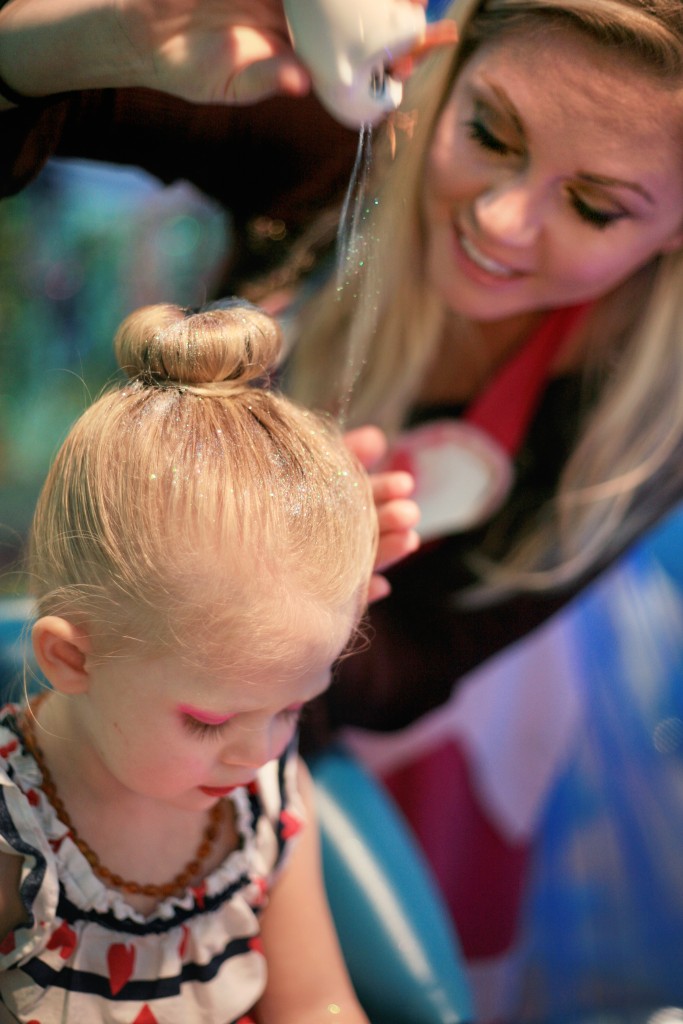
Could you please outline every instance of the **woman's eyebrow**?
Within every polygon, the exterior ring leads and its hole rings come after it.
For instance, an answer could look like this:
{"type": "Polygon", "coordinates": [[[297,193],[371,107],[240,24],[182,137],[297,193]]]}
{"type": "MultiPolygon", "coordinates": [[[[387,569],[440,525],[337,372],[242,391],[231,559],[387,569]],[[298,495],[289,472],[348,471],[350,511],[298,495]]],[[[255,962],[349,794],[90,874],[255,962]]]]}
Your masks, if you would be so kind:
{"type": "MultiPolygon", "coordinates": [[[[580,180],[590,184],[629,189],[639,195],[651,205],[655,205],[655,198],[639,183],[585,172],[581,172],[577,175],[580,180]]],[[[497,99],[521,135],[525,135],[524,126],[515,107],[504,90],[500,85],[489,81],[486,77],[482,75],[482,80],[497,99]]]]}
{"type": "Polygon", "coordinates": [[[499,85],[488,80],[486,76],[482,76],[482,80],[486,85],[488,89],[496,98],[513,123],[517,131],[523,136],[525,135],[524,126],[514,105],[503,88],[499,85]]]}
{"type": "Polygon", "coordinates": [[[594,174],[581,172],[578,176],[579,180],[583,181],[590,184],[595,184],[610,187],[625,188],[635,192],[652,205],[655,205],[655,199],[643,186],[637,183],[594,174]]]}

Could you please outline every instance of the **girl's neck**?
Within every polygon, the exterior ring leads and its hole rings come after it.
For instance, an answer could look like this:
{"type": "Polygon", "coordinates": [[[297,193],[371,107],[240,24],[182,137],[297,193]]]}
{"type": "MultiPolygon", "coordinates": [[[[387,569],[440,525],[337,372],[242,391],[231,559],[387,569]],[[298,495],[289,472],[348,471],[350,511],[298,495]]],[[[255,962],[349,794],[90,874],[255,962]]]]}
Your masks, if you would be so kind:
{"type": "MultiPolygon", "coordinates": [[[[33,732],[60,799],[77,834],[96,855],[105,867],[126,879],[139,882],[172,880],[193,858],[207,827],[208,812],[181,808],[131,792],[114,779],[104,765],[74,709],[75,700],[54,693],[40,703],[33,732]]],[[[238,842],[233,804],[228,800],[220,817],[220,830],[211,850],[202,865],[201,874],[189,883],[194,885],[219,865],[238,842]]],[[[129,905],[143,914],[151,913],[160,898],[126,893],[124,897],[129,905]]]]}
{"type": "Polygon", "coordinates": [[[60,792],[64,795],[65,803],[69,804],[69,794],[73,794],[72,800],[82,805],[115,803],[122,807],[132,796],[108,771],[97,753],[96,746],[82,722],[78,706],[78,698],[52,693],[40,701],[36,716],[36,739],[41,748],[60,792]]]}

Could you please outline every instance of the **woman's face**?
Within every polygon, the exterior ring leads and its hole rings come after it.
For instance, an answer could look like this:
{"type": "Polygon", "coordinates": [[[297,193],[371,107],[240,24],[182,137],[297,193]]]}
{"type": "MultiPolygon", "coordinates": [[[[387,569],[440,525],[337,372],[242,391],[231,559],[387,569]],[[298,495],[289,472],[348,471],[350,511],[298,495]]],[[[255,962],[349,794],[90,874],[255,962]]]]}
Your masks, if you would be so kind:
{"type": "Polygon", "coordinates": [[[682,91],[667,90],[647,76],[617,62],[615,56],[572,30],[546,30],[532,35],[514,34],[478,49],[462,71],[439,122],[428,157],[424,202],[428,278],[451,309],[474,320],[491,321],[517,314],[581,302],[605,294],[657,253],[677,248],[683,241],[683,147],[681,143],[682,91]]]}

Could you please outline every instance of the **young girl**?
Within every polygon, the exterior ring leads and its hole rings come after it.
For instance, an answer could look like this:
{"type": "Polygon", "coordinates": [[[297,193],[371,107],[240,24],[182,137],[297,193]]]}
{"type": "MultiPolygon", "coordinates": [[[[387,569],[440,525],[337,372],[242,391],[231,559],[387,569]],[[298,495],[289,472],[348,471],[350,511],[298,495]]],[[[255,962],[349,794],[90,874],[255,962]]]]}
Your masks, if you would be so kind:
{"type": "Polygon", "coordinates": [[[194,314],[165,304],[140,310],[123,322],[114,345],[129,382],[105,394],[76,423],[59,452],[39,500],[30,543],[29,573],[38,608],[32,638],[37,663],[51,686],[24,707],[7,706],[0,721],[0,1002],[2,1019],[32,1023],[118,1021],[129,1024],[263,1022],[366,1022],[346,976],[324,899],[310,804],[310,784],[294,750],[302,706],[329,686],[331,665],[346,647],[364,608],[378,538],[372,495],[365,475],[329,423],[256,384],[277,361],[281,333],[267,315],[245,303],[230,302],[194,314]]]}

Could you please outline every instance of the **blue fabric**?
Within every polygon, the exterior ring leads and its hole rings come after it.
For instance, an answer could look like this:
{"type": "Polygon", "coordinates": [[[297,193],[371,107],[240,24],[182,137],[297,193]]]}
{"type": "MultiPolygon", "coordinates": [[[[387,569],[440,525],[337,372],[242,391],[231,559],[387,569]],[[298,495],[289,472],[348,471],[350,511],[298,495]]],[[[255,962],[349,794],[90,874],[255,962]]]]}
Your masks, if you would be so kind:
{"type": "Polygon", "coordinates": [[[429,21],[434,21],[444,16],[446,10],[452,0],[429,0],[427,8],[427,16],[429,21]]]}
{"type": "Polygon", "coordinates": [[[678,509],[623,557],[618,567],[586,592],[568,619],[584,705],[583,726],[571,761],[553,791],[541,824],[526,915],[526,1019],[559,1022],[578,1020],[602,1008],[616,1007],[640,1020],[660,1006],[683,1006],[683,592],[683,508],[678,509]]]}

